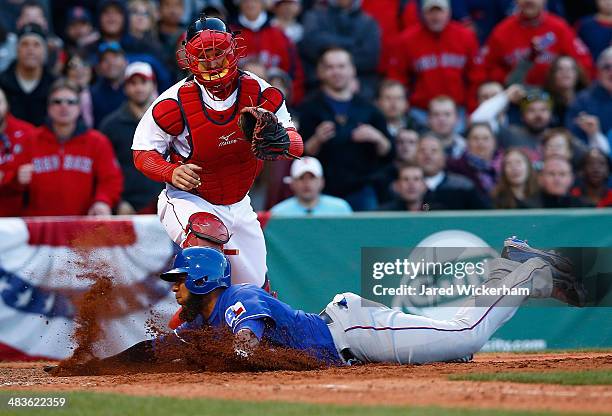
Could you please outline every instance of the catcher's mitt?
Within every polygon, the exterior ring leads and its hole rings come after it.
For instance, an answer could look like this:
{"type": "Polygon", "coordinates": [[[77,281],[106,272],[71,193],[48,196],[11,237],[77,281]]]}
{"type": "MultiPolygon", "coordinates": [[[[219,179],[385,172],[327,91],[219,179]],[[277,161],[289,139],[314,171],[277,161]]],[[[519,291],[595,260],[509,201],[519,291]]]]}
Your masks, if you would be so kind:
{"type": "Polygon", "coordinates": [[[275,114],[262,108],[254,107],[246,107],[241,110],[238,122],[239,126],[245,137],[251,144],[252,151],[257,158],[263,160],[275,160],[282,156],[286,156],[295,157],[289,153],[290,140],[285,128],[279,123],[275,114]]]}

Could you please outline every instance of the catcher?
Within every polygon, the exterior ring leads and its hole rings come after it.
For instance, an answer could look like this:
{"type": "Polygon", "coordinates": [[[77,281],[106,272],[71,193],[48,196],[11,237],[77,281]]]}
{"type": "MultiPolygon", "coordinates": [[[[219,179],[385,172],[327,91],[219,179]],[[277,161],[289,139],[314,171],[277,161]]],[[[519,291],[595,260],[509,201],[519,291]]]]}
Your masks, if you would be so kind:
{"type": "MultiPolygon", "coordinates": [[[[319,315],[295,310],[258,287],[248,284],[232,285],[229,261],[220,251],[206,247],[186,248],[175,257],[174,268],[161,275],[162,279],[173,282],[172,288],[177,300],[189,315],[189,319],[170,335],[141,342],[114,356],[100,360],[105,364],[160,362],[155,349],[163,349],[163,343],[182,345],[190,342],[182,334],[209,325],[215,327],[228,327],[234,335],[234,353],[245,359],[255,353],[261,341],[304,351],[332,365],[378,362],[413,364],[443,361],[468,361],[504,323],[510,320],[522,303],[530,297],[539,298],[552,297],[575,306],[582,306],[585,298],[583,286],[573,276],[571,262],[556,254],[532,248],[523,241],[513,238],[505,240],[502,257],[488,261],[489,280],[484,285],[490,288],[502,286],[528,289],[529,294],[508,296],[504,294],[486,295],[486,306],[479,306],[479,295],[468,299],[464,307],[459,309],[454,318],[447,320],[439,320],[400,312],[350,293],[338,294],[319,315]]],[[[175,357],[165,357],[166,361],[183,357],[179,348],[175,357]]]]}
{"type": "Polygon", "coordinates": [[[143,116],[135,132],[132,148],[135,166],[149,178],[166,183],[166,189],[161,192],[158,203],[158,215],[169,236],[181,247],[200,246],[213,246],[221,249],[232,235],[232,250],[241,254],[231,259],[234,272],[233,283],[250,283],[269,290],[266,277],[266,250],[263,233],[251,204],[248,193],[264,162],[301,156],[303,149],[302,139],[295,129],[281,92],[253,74],[237,70],[238,59],[244,55],[244,48],[237,46],[237,37],[222,20],[203,15],[189,26],[183,46],[176,54],[179,67],[190,70],[191,75],[168,89],[157,98],[143,116]]]}

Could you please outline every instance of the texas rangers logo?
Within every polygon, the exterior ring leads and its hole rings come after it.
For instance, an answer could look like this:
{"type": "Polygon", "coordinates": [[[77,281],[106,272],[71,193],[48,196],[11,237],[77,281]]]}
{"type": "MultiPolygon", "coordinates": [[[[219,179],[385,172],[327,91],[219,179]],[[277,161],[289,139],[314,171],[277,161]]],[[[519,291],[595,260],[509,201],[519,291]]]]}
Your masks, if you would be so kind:
{"type": "Polygon", "coordinates": [[[227,308],[225,312],[225,317],[227,324],[231,327],[233,327],[234,323],[243,315],[246,313],[246,309],[240,301],[238,301],[233,305],[227,308]]]}
{"type": "Polygon", "coordinates": [[[236,132],[234,131],[229,134],[218,137],[220,142],[218,146],[221,147],[229,145],[236,143],[239,139],[231,139],[231,138],[236,132]]]}

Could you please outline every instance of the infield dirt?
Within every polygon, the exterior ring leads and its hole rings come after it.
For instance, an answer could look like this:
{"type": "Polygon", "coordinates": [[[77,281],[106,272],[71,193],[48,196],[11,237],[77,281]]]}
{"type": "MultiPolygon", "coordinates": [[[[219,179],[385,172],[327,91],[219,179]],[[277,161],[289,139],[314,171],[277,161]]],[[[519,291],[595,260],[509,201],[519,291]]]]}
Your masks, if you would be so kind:
{"type": "Polygon", "coordinates": [[[476,356],[474,362],[461,364],[432,364],[415,366],[383,365],[371,365],[303,371],[286,371],[223,373],[213,372],[149,373],[103,376],[52,377],[42,370],[44,363],[35,362],[21,363],[0,363],[0,390],[111,392],[130,395],[149,396],[167,396],[179,398],[206,397],[233,400],[261,401],[265,400],[362,405],[400,405],[537,410],[612,413],[612,389],[608,386],[571,386],[493,382],[450,381],[447,376],[454,374],[512,371],[529,372],[574,371],[593,369],[612,369],[612,353],[506,354],[484,353],[476,356]]]}

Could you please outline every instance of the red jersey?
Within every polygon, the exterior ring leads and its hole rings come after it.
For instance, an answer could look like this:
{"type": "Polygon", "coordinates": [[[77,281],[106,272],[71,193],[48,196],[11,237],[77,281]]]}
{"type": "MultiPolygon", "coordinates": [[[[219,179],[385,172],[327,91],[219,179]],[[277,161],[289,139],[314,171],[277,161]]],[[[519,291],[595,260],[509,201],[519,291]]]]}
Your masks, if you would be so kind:
{"type": "Polygon", "coordinates": [[[123,186],[123,178],[110,141],[99,131],[91,129],[76,132],[74,136],[61,144],[51,129],[42,125],[35,134],[31,153],[34,171],[29,190],[29,203],[26,214],[33,216],[62,215],[86,215],[94,202],[103,202],[113,207],[119,200],[123,186]]]}
{"type": "Polygon", "coordinates": [[[568,55],[573,57],[583,68],[587,73],[593,75],[593,61],[588,49],[576,35],[572,28],[562,19],[544,11],[536,24],[527,23],[518,13],[508,17],[498,24],[491,34],[483,50],[484,56],[484,63],[489,79],[504,83],[506,78],[519,61],[526,59],[531,53],[533,40],[544,50],[535,58],[534,66],[527,75],[526,83],[532,85],[543,85],[549,68],[553,60],[560,55],[568,55]]]}
{"type": "Polygon", "coordinates": [[[401,0],[363,0],[362,10],[376,20],[381,30],[381,55],[379,63],[379,71],[385,74],[390,59],[394,53],[402,53],[394,48],[397,38],[404,30],[419,24],[419,15],[416,1],[410,1],[400,10],[401,0]]]}
{"type": "Polygon", "coordinates": [[[23,215],[23,208],[25,187],[18,184],[17,179],[17,171],[20,166],[29,162],[32,133],[36,130],[34,126],[7,113],[6,118],[6,127],[3,133],[4,137],[0,142],[0,216],[19,216],[23,215]]]}
{"type": "Polygon", "coordinates": [[[255,58],[264,64],[268,68],[276,67],[286,72],[291,78],[293,82],[292,99],[294,105],[300,102],[304,95],[304,71],[297,51],[295,46],[291,41],[279,28],[271,26],[268,21],[262,28],[256,32],[242,26],[233,27],[235,30],[239,30],[238,43],[241,46],[246,46],[246,58],[255,58]]]}
{"type": "Polygon", "coordinates": [[[421,24],[405,31],[399,37],[395,47],[398,53],[390,62],[388,76],[402,82],[408,88],[411,104],[418,108],[426,109],[430,100],[440,95],[450,96],[460,106],[474,107],[476,99],[475,92],[478,85],[484,81],[484,71],[479,61],[479,47],[476,35],[469,29],[458,23],[451,21],[441,33],[434,33],[421,24]]]}

